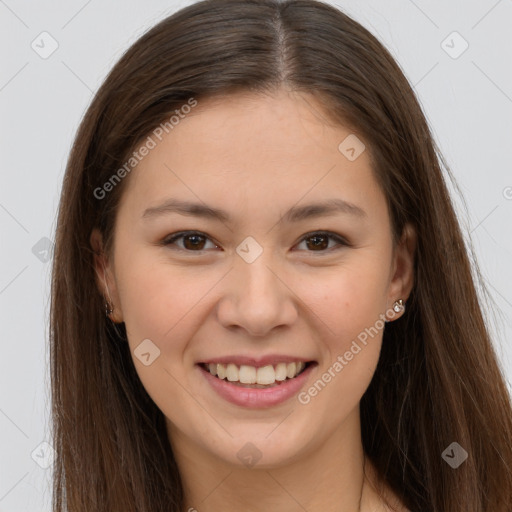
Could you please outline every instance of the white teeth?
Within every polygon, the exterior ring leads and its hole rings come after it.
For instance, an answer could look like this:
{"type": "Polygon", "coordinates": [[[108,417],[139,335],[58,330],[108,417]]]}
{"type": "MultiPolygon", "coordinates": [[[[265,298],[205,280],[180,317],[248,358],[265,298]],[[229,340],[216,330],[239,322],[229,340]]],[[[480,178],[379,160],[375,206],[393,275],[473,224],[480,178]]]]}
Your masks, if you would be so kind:
{"type": "Polygon", "coordinates": [[[231,382],[238,381],[239,379],[238,371],[238,367],[236,365],[232,364],[228,364],[226,368],[226,374],[227,380],[231,382]]]}
{"type": "Polygon", "coordinates": [[[276,381],[284,381],[287,377],[287,364],[285,363],[280,363],[276,365],[275,370],[275,377],[276,381]]]}
{"type": "MultiPolygon", "coordinates": [[[[256,382],[259,384],[271,384],[275,383],[275,371],[272,365],[262,367],[258,368],[256,382]]],[[[242,384],[244,382],[241,380],[242,384]]]]}
{"type": "Polygon", "coordinates": [[[253,384],[257,383],[257,371],[255,367],[245,365],[241,365],[239,371],[239,382],[247,384],[253,384]]]}
{"type": "Polygon", "coordinates": [[[298,375],[305,367],[305,362],[294,362],[290,363],[279,363],[275,366],[269,365],[258,368],[246,365],[238,366],[232,363],[226,365],[222,364],[207,364],[208,368],[211,374],[221,379],[226,379],[231,382],[238,382],[242,384],[248,384],[269,385],[273,384],[277,381],[284,381],[286,378],[291,379],[298,375]]]}
{"type": "Polygon", "coordinates": [[[296,375],[296,371],[297,367],[296,368],[296,363],[293,362],[293,363],[288,364],[287,369],[287,376],[288,378],[292,378],[296,375]]]}
{"type": "Polygon", "coordinates": [[[226,377],[226,369],[225,365],[217,364],[217,369],[216,371],[218,378],[223,379],[226,377]]]}

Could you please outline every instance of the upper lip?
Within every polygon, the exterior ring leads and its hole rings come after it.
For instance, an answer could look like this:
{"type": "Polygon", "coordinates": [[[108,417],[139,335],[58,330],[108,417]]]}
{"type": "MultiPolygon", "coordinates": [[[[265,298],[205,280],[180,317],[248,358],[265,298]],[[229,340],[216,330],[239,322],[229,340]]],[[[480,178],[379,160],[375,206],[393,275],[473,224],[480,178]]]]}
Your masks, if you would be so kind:
{"type": "Polygon", "coordinates": [[[303,362],[305,363],[314,361],[311,359],[295,356],[281,355],[273,354],[260,357],[254,357],[233,355],[202,360],[197,364],[227,364],[231,363],[239,366],[244,365],[257,367],[261,367],[269,365],[275,365],[281,363],[303,362]]]}

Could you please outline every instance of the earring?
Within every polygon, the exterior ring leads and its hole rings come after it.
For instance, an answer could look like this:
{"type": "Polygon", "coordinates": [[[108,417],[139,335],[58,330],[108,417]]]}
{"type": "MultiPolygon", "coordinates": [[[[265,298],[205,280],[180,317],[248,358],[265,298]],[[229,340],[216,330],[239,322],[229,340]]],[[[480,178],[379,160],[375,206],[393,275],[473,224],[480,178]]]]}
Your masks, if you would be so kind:
{"type": "Polygon", "coordinates": [[[398,300],[394,302],[393,306],[393,310],[397,313],[402,312],[405,310],[405,305],[402,299],[398,299],[398,300]]]}
{"type": "Polygon", "coordinates": [[[106,299],[105,300],[105,313],[107,317],[110,317],[114,310],[114,307],[112,303],[106,299]]]}

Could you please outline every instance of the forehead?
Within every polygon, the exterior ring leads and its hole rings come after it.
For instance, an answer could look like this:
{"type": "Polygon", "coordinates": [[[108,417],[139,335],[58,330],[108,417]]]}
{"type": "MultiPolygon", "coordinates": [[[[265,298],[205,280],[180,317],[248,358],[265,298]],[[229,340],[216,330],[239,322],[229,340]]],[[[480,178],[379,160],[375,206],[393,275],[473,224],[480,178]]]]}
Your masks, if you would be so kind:
{"type": "Polygon", "coordinates": [[[280,208],[300,202],[313,202],[323,198],[342,198],[348,202],[363,204],[382,195],[374,178],[369,156],[360,137],[356,138],[349,128],[330,121],[323,108],[311,94],[281,91],[271,95],[241,93],[198,101],[197,105],[159,139],[154,137],[154,146],[135,168],[129,178],[122,200],[141,215],[147,208],[161,203],[168,197],[216,205],[220,208],[229,204],[236,208],[263,215],[264,211],[276,205],[280,208]],[[347,139],[360,155],[350,160],[344,152],[347,139]]]}

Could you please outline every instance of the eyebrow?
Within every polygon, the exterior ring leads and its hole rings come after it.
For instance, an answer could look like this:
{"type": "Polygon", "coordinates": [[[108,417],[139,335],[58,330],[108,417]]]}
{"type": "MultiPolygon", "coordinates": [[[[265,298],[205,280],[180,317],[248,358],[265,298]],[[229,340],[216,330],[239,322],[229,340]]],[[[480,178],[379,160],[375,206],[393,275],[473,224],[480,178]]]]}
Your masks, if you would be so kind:
{"type": "MultiPolygon", "coordinates": [[[[334,198],[323,202],[313,203],[301,206],[295,206],[289,209],[284,215],[282,220],[287,223],[299,222],[306,219],[324,216],[331,216],[340,213],[349,214],[358,217],[363,218],[367,217],[367,213],[363,209],[356,205],[339,198],[334,198]]],[[[166,200],[160,205],[146,209],[142,216],[143,219],[153,218],[164,214],[175,213],[187,216],[191,216],[217,220],[225,223],[230,222],[231,217],[229,213],[223,210],[212,207],[205,204],[179,200],[171,198],[166,200]]]]}

